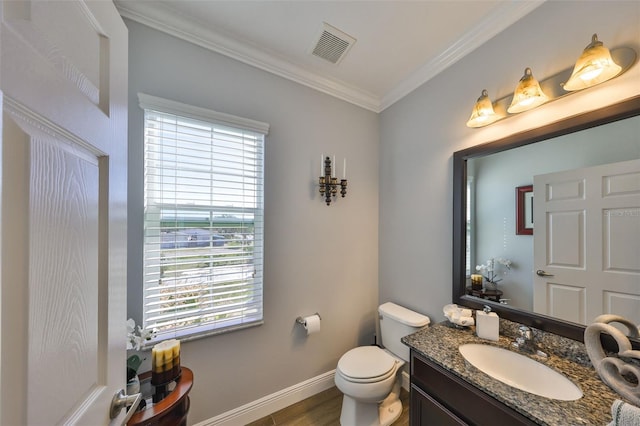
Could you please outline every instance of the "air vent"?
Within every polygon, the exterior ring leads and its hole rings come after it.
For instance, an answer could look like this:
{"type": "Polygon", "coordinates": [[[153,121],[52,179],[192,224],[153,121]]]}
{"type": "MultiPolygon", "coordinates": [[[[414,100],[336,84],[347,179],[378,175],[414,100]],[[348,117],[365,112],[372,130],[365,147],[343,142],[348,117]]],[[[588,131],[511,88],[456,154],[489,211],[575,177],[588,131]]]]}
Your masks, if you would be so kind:
{"type": "Polygon", "coordinates": [[[344,57],[351,47],[356,41],[356,39],[326,23],[323,23],[323,26],[317,38],[311,53],[316,56],[335,64],[339,63],[344,57]]]}

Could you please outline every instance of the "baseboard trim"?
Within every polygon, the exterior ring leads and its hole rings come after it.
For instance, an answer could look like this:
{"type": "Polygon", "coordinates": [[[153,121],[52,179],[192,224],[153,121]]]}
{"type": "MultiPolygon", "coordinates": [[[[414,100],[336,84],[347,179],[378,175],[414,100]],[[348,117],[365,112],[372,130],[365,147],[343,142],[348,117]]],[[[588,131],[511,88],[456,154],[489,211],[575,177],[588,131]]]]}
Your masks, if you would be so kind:
{"type": "Polygon", "coordinates": [[[334,385],[334,379],[335,369],[264,397],[222,414],[196,424],[193,426],[236,426],[240,424],[247,424],[257,420],[270,414],[330,388],[334,385]]]}
{"type": "MultiPolygon", "coordinates": [[[[264,397],[222,414],[196,424],[193,426],[236,426],[240,424],[246,424],[250,423],[321,392],[334,386],[334,380],[335,370],[332,370],[315,377],[264,397]]],[[[410,375],[405,371],[401,372],[402,382],[402,387],[409,392],[410,384],[410,375]]]]}
{"type": "Polygon", "coordinates": [[[407,371],[402,371],[401,375],[402,379],[401,384],[402,388],[404,388],[408,393],[410,390],[410,376],[407,371]]]}

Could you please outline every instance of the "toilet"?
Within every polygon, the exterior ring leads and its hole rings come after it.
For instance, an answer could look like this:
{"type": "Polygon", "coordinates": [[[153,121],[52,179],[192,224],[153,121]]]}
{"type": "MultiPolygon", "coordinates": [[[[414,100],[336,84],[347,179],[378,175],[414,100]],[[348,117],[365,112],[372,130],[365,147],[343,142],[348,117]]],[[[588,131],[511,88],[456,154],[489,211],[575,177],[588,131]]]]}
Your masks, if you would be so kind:
{"type": "Polygon", "coordinates": [[[387,426],[394,422],[402,413],[402,405],[400,400],[401,378],[402,367],[409,359],[409,348],[400,341],[402,337],[417,331],[428,325],[430,321],[428,317],[393,303],[387,302],[379,306],[380,329],[382,348],[375,346],[362,346],[350,350],[342,356],[338,362],[334,378],[337,388],[344,394],[340,421],[342,426],[387,426]]]}

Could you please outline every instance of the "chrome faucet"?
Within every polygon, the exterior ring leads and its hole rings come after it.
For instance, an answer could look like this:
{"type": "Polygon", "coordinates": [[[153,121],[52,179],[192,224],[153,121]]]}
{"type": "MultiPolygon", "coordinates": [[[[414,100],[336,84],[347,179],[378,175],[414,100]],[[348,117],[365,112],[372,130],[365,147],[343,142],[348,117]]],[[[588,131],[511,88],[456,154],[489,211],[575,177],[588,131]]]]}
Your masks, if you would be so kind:
{"type": "Polygon", "coordinates": [[[518,334],[513,343],[513,346],[525,352],[535,354],[539,351],[534,341],[533,337],[533,333],[531,329],[527,326],[521,325],[518,329],[518,334]]]}

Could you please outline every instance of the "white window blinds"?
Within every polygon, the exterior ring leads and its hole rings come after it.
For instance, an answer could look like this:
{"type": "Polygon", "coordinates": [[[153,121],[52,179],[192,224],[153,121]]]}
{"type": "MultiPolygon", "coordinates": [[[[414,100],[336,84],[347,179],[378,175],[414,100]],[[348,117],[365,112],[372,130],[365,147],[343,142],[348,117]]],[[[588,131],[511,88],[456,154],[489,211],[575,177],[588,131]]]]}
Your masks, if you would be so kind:
{"type": "Polygon", "coordinates": [[[145,148],[144,183],[144,296],[143,317],[145,329],[157,329],[156,341],[171,338],[186,338],[229,331],[262,323],[263,284],[263,159],[264,137],[268,131],[268,125],[149,96],[138,94],[144,113],[144,144],[145,148]]]}

